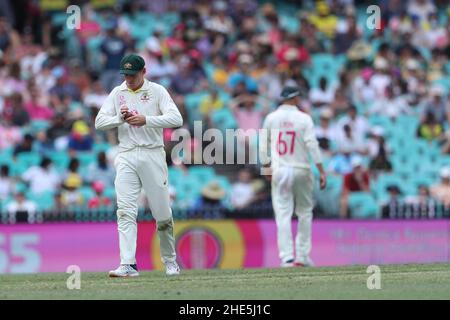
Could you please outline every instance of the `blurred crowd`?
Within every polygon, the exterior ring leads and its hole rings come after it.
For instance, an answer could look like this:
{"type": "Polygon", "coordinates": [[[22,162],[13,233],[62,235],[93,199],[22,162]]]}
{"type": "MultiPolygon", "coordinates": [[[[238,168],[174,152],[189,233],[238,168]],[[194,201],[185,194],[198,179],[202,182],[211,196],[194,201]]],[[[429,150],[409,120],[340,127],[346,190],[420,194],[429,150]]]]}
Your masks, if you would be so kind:
{"type": "MultiPolygon", "coordinates": [[[[0,202],[15,197],[8,204],[6,211],[36,210],[29,194],[51,193],[53,211],[79,204],[94,208],[114,206],[114,158],[117,141],[115,132],[96,132],[93,127],[95,116],[110,90],[122,82],[117,68],[124,53],[135,52],[141,54],[146,62],[148,79],[162,84],[168,88],[183,116],[185,128],[193,132],[193,120],[203,120],[204,129],[217,126],[213,114],[228,109],[237,129],[260,129],[266,114],[275,108],[282,86],[298,85],[303,91],[301,110],[312,115],[316,123],[316,132],[329,174],[342,177],[342,186],[337,200],[341,217],[349,217],[348,198],[352,192],[370,192],[372,184],[380,174],[392,171],[394,166],[390,159],[394,147],[388,144],[383,126],[370,123],[370,117],[383,117],[393,121],[404,115],[419,119],[411,139],[420,139],[438,145],[442,155],[450,154],[450,97],[449,93],[450,11],[446,0],[373,1],[364,3],[350,0],[304,1],[299,5],[294,1],[217,0],[99,1],[2,1],[0,12],[0,149],[1,156],[0,202]],[[321,55],[343,58],[344,64],[335,74],[311,74],[315,57],[321,55]],[[81,7],[80,29],[67,30],[65,10],[70,3],[81,7]],[[366,8],[373,2],[380,6],[381,18],[378,29],[368,30],[366,8]],[[40,156],[27,167],[18,170],[14,164],[32,151],[40,156]],[[191,110],[188,97],[203,93],[191,110]],[[11,155],[12,162],[5,161],[11,155]]],[[[200,197],[191,203],[191,208],[231,208],[242,210],[266,201],[270,207],[270,192],[267,181],[258,176],[253,166],[227,172],[232,189],[226,190],[214,181],[202,187],[200,197]]],[[[439,178],[430,185],[421,185],[415,194],[408,195],[408,201],[436,201],[450,205],[449,169],[442,166],[439,178]]],[[[400,185],[389,185],[386,192],[389,196],[382,204],[386,208],[401,195],[400,185]]],[[[174,144],[169,141],[171,131],[167,130],[165,136],[168,156],[174,144]]],[[[187,166],[168,157],[169,164],[188,171],[187,166]]],[[[192,150],[202,147],[202,141],[190,140],[192,150]]],[[[177,189],[171,186],[172,201],[177,201],[177,189]]],[[[251,140],[246,147],[252,149],[251,140]]]]}

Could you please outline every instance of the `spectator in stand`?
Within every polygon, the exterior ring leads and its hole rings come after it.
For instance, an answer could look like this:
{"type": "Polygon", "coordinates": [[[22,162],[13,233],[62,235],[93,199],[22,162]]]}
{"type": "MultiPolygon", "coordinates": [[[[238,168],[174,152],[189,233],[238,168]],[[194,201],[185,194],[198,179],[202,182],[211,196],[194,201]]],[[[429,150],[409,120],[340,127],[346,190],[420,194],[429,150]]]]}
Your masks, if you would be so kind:
{"type": "Polygon", "coordinates": [[[32,86],[29,91],[30,98],[29,102],[25,104],[25,108],[31,119],[32,120],[49,120],[53,118],[54,112],[50,107],[42,105],[39,104],[39,90],[34,86],[32,86]]]}
{"type": "Polygon", "coordinates": [[[72,207],[78,207],[84,205],[84,199],[82,195],[79,190],[82,185],[82,180],[80,176],[76,173],[70,172],[67,176],[63,183],[63,189],[61,193],[61,199],[64,206],[69,208],[72,207]]]}
{"type": "Polygon", "coordinates": [[[334,38],[337,26],[338,20],[336,16],[330,13],[330,9],[326,1],[317,1],[316,6],[316,14],[311,15],[309,18],[310,22],[321,32],[328,38],[334,38]]]}
{"type": "Polygon", "coordinates": [[[334,87],[328,85],[327,80],[325,77],[321,77],[319,81],[319,87],[317,88],[312,88],[309,93],[309,99],[311,103],[312,103],[314,107],[320,107],[332,103],[335,97],[335,88],[332,88],[334,87]]]}
{"type": "Polygon", "coordinates": [[[109,92],[123,81],[120,75],[117,71],[120,61],[125,54],[128,48],[128,44],[119,36],[116,24],[110,24],[107,28],[106,32],[106,36],[100,46],[100,50],[103,55],[103,61],[104,61],[102,74],[101,77],[101,82],[106,91],[109,92]]]}
{"type": "Polygon", "coordinates": [[[364,141],[369,130],[370,126],[366,118],[362,116],[358,115],[357,109],[354,105],[350,105],[346,115],[340,118],[338,122],[338,127],[343,128],[347,124],[351,127],[351,131],[355,138],[359,141],[364,141]]]}
{"type": "Polygon", "coordinates": [[[425,139],[429,142],[438,138],[440,138],[443,133],[443,126],[439,123],[437,122],[435,118],[434,113],[430,112],[426,113],[425,118],[420,124],[417,130],[417,137],[425,139]]]}
{"type": "Polygon", "coordinates": [[[444,206],[448,208],[450,205],[450,168],[448,167],[443,167],[440,171],[440,177],[441,179],[440,183],[438,183],[430,187],[430,191],[431,197],[440,203],[444,204],[444,206]]]}
{"type": "Polygon", "coordinates": [[[347,146],[342,147],[336,154],[331,157],[327,170],[333,174],[344,175],[352,172],[352,167],[351,163],[353,158],[358,157],[358,155],[352,153],[352,149],[347,146]]]}
{"type": "Polygon", "coordinates": [[[401,95],[395,94],[393,86],[388,86],[390,87],[386,87],[386,92],[385,96],[378,98],[376,102],[369,108],[368,113],[371,114],[378,114],[389,117],[395,120],[399,116],[403,114],[412,114],[412,110],[411,110],[405,97],[401,95]]]}
{"type": "Polygon", "coordinates": [[[336,131],[334,127],[330,123],[333,117],[333,112],[328,108],[323,108],[320,112],[320,125],[315,127],[315,131],[318,142],[321,149],[325,154],[331,155],[331,150],[333,142],[336,143],[336,131]]]}
{"type": "Polygon", "coordinates": [[[227,209],[223,202],[226,195],[225,190],[220,186],[218,182],[212,181],[203,188],[201,192],[201,196],[197,199],[189,213],[189,218],[196,218],[200,217],[209,218],[222,218],[225,216],[227,209]]]}
{"type": "Polygon", "coordinates": [[[55,150],[53,141],[51,141],[48,137],[46,133],[46,131],[42,130],[43,131],[38,131],[36,134],[35,151],[39,153],[39,155],[43,156],[47,156],[55,150]]]}
{"type": "Polygon", "coordinates": [[[61,181],[61,177],[55,170],[52,165],[52,162],[49,158],[43,157],[39,166],[33,166],[28,169],[24,172],[22,176],[22,180],[30,185],[30,191],[35,194],[39,194],[45,192],[56,192],[60,186],[61,181]]]}
{"type": "Polygon", "coordinates": [[[378,98],[377,93],[375,89],[371,83],[371,78],[373,74],[372,69],[368,68],[364,68],[357,77],[355,77],[353,84],[354,99],[356,103],[360,103],[369,105],[374,102],[378,98]]]}
{"type": "Polygon", "coordinates": [[[108,95],[108,94],[104,89],[100,80],[94,80],[91,87],[88,92],[84,93],[83,97],[83,104],[88,107],[95,107],[100,108],[106,99],[108,95]]]}
{"type": "Polygon", "coordinates": [[[13,153],[14,157],[23,152],[30,152],[33,150],[33,146],[34,138],[31,134],[26,134],[23,139],[22,142],[15,147],[13,153]]]}
{"type": "Polygon", "coordinates": [[[403,204],[402,192],[401,192],[400,188],[396,185],[390,185],[385,189],[387,190],[389,194],[389,198],[382,204],[382,217],[385,218],[395,218],[399,212],[399,208],[401,208],[403,204]]]}
{"type": "Polygon", "coordinates": [[[2,120],[4,121],[0,120],[0,151],[2,151],[9,148],[14,148],[22,139],[22,134],[20,128],[20,127],[11,125],[10,121],[4,119],[2,120]]]}
{"type": "Polygon", "coordinates": [[[345,22],[340,22],[337,26],[337,31],[336,35],[334,39],[334,52],[337,54],[342,54],[346,53],[353,43],[355,41],[361,38],[362,34],[362,31],[358,25],[356,19],[354,10],[348,9],[345,18],[345,22]]]}
{"type": "Polygon", "coordinates": [[[72,122],[67,119],[66,113],[57,113],[52,120],[50,127],[47,132],[47,135],[50,140],[54,142],[54,146],[56,150],[66,150],[68,143],[68,137],[70,133],[72,125],[72,122]]]}
{"type": "Polygon", "coordinates": [[[250,205],[253,201],[255,196],[254,191],[252,185],[252,175],[249,169],[241,169],[238,174],[238,181],[231,186],[231,202],[234,208],[239,210],[245,208],[250,205]]]}
{"type": "Polygon", "coordinates": [[[339,148],[342,149],[350,150],[351,153],[358,153],[363,155],[367,154],[367,147],[364,140],[361,137],[354,134],[350,125],[351,124],[345,124],[341,130],[337,131],[336,142],[339,148]]]}
{"type": "Polygon", "coordinates": [[[201,101],[200,100],[199,112],[204,116],[206,116],[215,111],[220,110],[224,107],[224,102],[218,94],[218,90],[214,88],[210,88],[207,96],[203,97],[201,101]]]}
{"type": "Polygon", "coordinates": [[[15,195],[15,200],[8,204],[6,210],[8,214],[9,218],[9,223],[14,224],[18,222],[33,223],[37,222],[36,212],[37,210],[37,205],[33,201],[27,200],[25,194],[22,192],[20,192],[15,195]]]}
{"type": "Polygon", "coordinates": [[[241,83],[245,83],[245,88],[247,92],[256,93],[258,89],[258,83],[256,80],[251,74],[252,67],[254,63],[254,60],[252,56],[248,54],[241,54],[238,58],[238,70],[230,75],[228,81],[228,87],[231,92],[236,93],[235,88],[241,83]]]}
{"type": "Polygon", "coordinates": [[[8,165],[1,165],[0,170],[0,203],[3,203],[8,197],[12,195],[15,189],[15,184],[13,178],[11,178],[9,173],[10,169],[8,165]]]}
{"type": "Polygon", "coordinates": [[[84,120],[77,120],[73,125],[71,134],[69,140],[68,146],[70,151],[91,151],[93,146],[93,139],[91,135],[90,130],[88,126],[84,120]]]}
{"type": "Polygon", "coordinates": [[[102,182],[98,181],[94,181],[96,182],[92,183],[92,188],[95,192],[95,196],[88,201],[88,208],[91,209],[96,209],[100,208],[111,207],[112,205],[112,200],[107,197],[103,195],[104,190],[104,186],[102,182]]]}
{"type": "Polygon", "coordinates": [[[23,98],[21,93],[17,92],[12,94],[9,100],[9,107],[5,107],[4,114],[5,118],[11,121],[12,125],[22,127],[26,126],[30,121],[30,117],[26,110],[23,102],[23,98]]]}
{"type": "Polygon", "coordinates": [[[430,89],[431,100],[426,103],[423,116],[427,117],[426,116],[427,113],[432,113],[436,122],[440,124],[440,125],[444,125],[447,120],[447,113],[450,106],[446,106],[446,100],[444,96],[444,92],[442,88],[438,87],[434,87],[430,89]]]}
{"type": "Polygon", "coordinates": [[[194,62],[188,55],[183,55],[180,59],[178,67],[178,73],[174,74],[171,80],[171,89],[177,94],[184,95],[195,92],[199,91],[205,84],[206,76],[202,68],[197,68],[197,62],[194,62]]]}
{"type": "Polygon", "coordinates": [[[98,152],[97,158],[97,162],[89,165],[88,170],[88,174],[86,180],[88,183],[101,182],[104,187],[110,187],[114,186],[115,172],[114,168],[108,163],[107,158],[105,152],[98,152]]]}
{"type": "Polygon", "coordinates": [[[349,218],[348,205],[348,198],[351,192],[370,192],[370,183],[369,172],[362,166],[362,157],[354,157],[351,162],[352,168],[353,168],[352,172],[345,174],[341,196],[340,209],[340,218],[349,218]]]}

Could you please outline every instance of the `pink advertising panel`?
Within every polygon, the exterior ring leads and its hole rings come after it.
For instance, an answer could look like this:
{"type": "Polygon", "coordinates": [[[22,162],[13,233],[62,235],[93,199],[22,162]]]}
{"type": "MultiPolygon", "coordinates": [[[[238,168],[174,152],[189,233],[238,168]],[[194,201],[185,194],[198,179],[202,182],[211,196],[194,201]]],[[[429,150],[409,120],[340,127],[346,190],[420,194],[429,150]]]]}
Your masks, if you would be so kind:
{"type": "MultiPolygon", "coordinates": [[[[311,256],[317,266],[347,265],[356,264],[384,264],[450,262],[450,221],[441,220],[427,221],[338,221],[316,220],[313,224],[313,245],[311,256]]],[[[79,266],[82,271],[100,271],[105,272],[117,266],[119,259],[117,227],[115,223],[57,223],[37,225],[0,225],[0,273],[65,272],[70,265],[79,266]]],[[[242,268],[277,267],[279,263],[276,236],[276,226],[273,220],[192,220],[176,222],[176,231],[178,259],[183,268],[242,268]]],[[[138,224],[137,262],[141,270],[161,269],[158,241],[154,222],[138,224]]],[[[296,221],[293,221],[293,233],[296,229],[296,221]]]]}

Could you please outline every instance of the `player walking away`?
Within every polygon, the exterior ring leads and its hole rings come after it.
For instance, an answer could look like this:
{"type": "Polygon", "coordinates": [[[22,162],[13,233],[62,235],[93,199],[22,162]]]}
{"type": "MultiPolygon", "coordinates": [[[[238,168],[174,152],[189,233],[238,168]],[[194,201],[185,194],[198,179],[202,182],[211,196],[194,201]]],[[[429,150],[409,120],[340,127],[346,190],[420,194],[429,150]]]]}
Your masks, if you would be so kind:
{"type": "MultiPolygon", "coordinates": [[[[287,267],[296,265],[303,266],[312,266],[313,263],[309,256],[311,248],[311,234],[313,201],[312,197],[313,191],[313,175],[309,164],[308,153],[320,171],[320,188],[324,189],[326,185],[326,175],[323,169],[321,155],[315,135],[311,117],[298,109],[300,102],[300,89],[295,87],[285,87],[281,94],[281,104],[276,111],[269,114],[264,121],[263,128],[268,129],[269,142],[268,147],[271,154],[270,169],[272,173],[272,199],[277,228],[277,239],[281,266],[287,267]],[[291,228],[292,215],[294,211],[298,217],[298,229],[295,241],[295,252],[296,256],[294,261],[293,242],[291,228]]],[[[268,153],[262,149],[261,159],[268,159],[268,153]]]]}
{"type": "Polygon", "coordinates": [[[108,274],[112,277],[119,277],[138,276],[135,255],[136,251],[137,231],[138,198],[143,187],[147,196],[152,214],[157,223],[157,230],[160,241],[161,258],[166,268],[166,275],[177,275],[180,271],[176,258],[172,213],[169,203],[168,174],[165,152],[163,146],[163,128],[180,127],[183,122],[180,112],[165,88],[144,78],[146,72],[145,63],[142,57],[132,54],[124,57],[120,63],[120,73],[124,75],[125,80],[121,85],[114,88],[102,106],[95,120],[95,127],[99,130],[105,130],[118,127],[119,152],[114,161],[116,171],[115,186],[117,197],[117,213],[121,263],[119,267],[108,274]]]}

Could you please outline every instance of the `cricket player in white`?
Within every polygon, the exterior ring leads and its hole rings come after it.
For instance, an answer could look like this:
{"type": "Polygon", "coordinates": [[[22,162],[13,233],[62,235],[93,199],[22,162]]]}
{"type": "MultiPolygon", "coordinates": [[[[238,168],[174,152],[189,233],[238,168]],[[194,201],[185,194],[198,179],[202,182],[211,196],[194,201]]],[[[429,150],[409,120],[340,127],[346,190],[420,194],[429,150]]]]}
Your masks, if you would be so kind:
{"type": "Polygon", "coordinates": [[[263,128],[268,130],[268,143],[267,148],[261,148],[261,160],[266,165],[270,165],[270,170],[272,174],[272,199],[277,228],[277,239],[281,266],[288,267],[296,265],[301,266],[312,266],[314,262],[310,259],[313,199],[313,175],[310,167],[308,155],[312,158],[320,173],[320,188],[324,189],[326,185],[326,175],[323,168],[320,150],[315,136],[313,121],[309,115],[299,110],[300,100],[300,89],[293,87],[287,87],[282,90],[281,99],[282,104],[273,112],[268,115],[264,121],[263,128]],[[292,216],[294,211],[298,218],[298,228],[295,240],[295,260],[294,255],[291,227],[292,216]]]}
{"type": "Polygon", "coordinates": [[[166,268],[166,274],[171,275],[179,274],[179,267],[176,262],[175,241],[173,233],[173,224],[172,213],[169,203],[168,172],[163,144],[163,128],[180,127],[183,122],[182,116],[165,88],[144,78],[146,72],[144,60],[139,56],[133,54],[124,57],[120,64],[120,73],[124,75],[125,80],[121,85],[114,88],[102,106],[95,120],[95,127],[99,130],[105,130],[118,127],[119,152],[114,161],[116,172],[115,186],[117,198],[117,211],[120,253],[120,266],[108,274],[112,277],[121,277],[138,276],[135,255],[136,251],[137,231],[138,198],[142,187],[147,195],[152,214],[157,223],[157,230],[160,241],[161,258],[166,268]]]}

